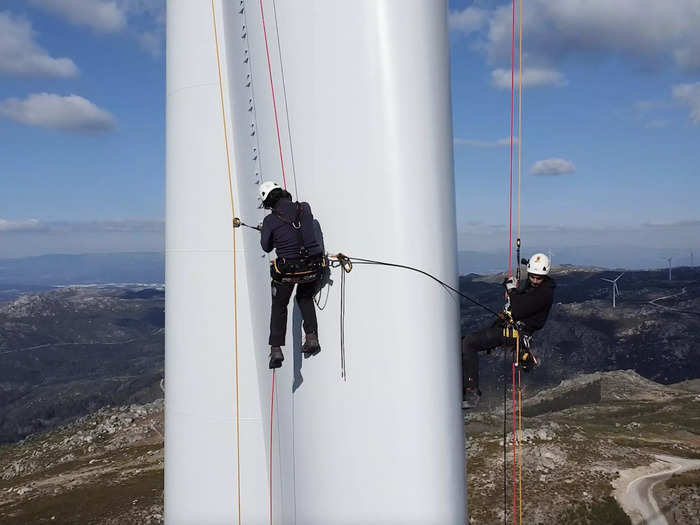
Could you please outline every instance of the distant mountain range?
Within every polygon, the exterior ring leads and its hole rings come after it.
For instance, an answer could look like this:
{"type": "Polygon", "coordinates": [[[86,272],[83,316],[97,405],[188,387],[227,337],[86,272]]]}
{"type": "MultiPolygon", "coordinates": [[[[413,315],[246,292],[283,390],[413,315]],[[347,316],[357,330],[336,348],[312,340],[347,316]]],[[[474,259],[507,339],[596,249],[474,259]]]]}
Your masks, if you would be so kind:
{"type": "MultiPolygon", "coordinates": [[[[13,259],[0,259],[0,302],[3,298],[3,290],[17,288],[27,291],[35,291],[54,286],[73,284],[140,283],[164,283],[165,255],[159,252],[137,253],[85,254],[77,255],[55,254],[13,259]]],[[[648,269],[668,267],[665,257],[673,256],[673,266],[690,266],[689,252],[668,253],[661,250],[650,249],[642,251],[625,247],[614,248],[590,247],[560,248],[553,254],[553,264],[609,268],[648,269]]],[[[506,252],[498,253],[464,250],[458,252],[458,266],[460,275],[497,273],[507,269],[507,256],[506,252]]],[[[523,258],[532,255],[529,251],[521,253],[523,258]]],[[[540,248],[547,253],[550,248],[540,248]]]]}
{"type": "Polygon", "coordinates": [[[76,284],[131,283],[164,283],[164,254],[156,252],[139,253],[89,254],[77,255],[55,254],[15,259],[0,259],[0,287],[7,288],[13,286],[33,286],[37,287],[76,284]]]}
{"type": "MultiPolygon", "coordinates": [[[[689,266],[697,261],[691,260],[690,250],[668,250],[652,248],[641,249],[633,246],[605,246],[557,247],[551,246],[553,263],[557,265],[571,265],[579,267],[616,268],[623,268],[635,270],[663,269],[668,267],[667,257],[672,257],[672,263],[673,267],[689,266]]],[[[489,274],[507,270],[507,252],[485,252],[464,250],[458,252],[458,264],[460,275],[465,275],[470,273],[489,274]]],[[[527,258],[537,250],[549,254],[550,247],[542,246],[532,250],[522,251],[521,257],[527,258]]]]}
{"type": "Polygon", "coordinates": [[[93,412],[104,406],[149,402],[162,395],[160,383],[163,377],[164,363],[164,291],[162,287],[106,286],[72,286],[41,293],[26,294],[0,307],[0,444],[57,426],[76,417],[93,412]]]}

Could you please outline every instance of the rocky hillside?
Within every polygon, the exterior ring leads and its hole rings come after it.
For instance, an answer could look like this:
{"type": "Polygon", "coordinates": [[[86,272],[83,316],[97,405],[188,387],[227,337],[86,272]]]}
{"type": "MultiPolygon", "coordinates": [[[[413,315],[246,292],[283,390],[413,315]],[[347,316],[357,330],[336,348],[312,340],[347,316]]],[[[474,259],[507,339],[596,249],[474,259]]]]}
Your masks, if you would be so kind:
{"type": "MultiPolygon", "coordinates": [[[[638,475],[646,474],[648,466],[658,463],[657,454],[663,454],[680,458],[700,459],[700,395],[677,385],[659,385],[631,371],[623,371],[580,376],[563,382],[555,388],[543,391],[524,402],[524,416],[522,422],[522,466],[524,522],[535,524],[565,523],[622,525],[632,523],[621,507],[627,502],[614,500],[614,486],[623,471],[634,468],[638,475]]],[[[483,409],[466,417],[469,506],[472,525],[503,522],[504,495],[503,468],[503,411],[483,409]]],[[[657,485],[661,507],[671,516],[673,508],[682,516],[700,516],[700,488],[693,473],[687,472],[680,478],[657,485]]],[[[509,406],[507,415],[506,462],[506,511],[510,521],[512,510],[512,420],[509,406]]],[[[698,523],[691,520],[677,523],[698,523]]]]}
{"type": "MultiPolygon", "coordinates": [[[[700,395],[679,385],[659,385],[628,371],[577,376],[524,402],[527,410],[522,422],[522,460],[523,522],[541,525],[557,523],[601,525],[632,524],[615,489],[645,473],[659,471],[659,454],[682,458],[700,459],[700,395]],[[601,397],[585,404],[567,402],[572,393],[596,385],[601,397]],[[526,413],[533,407],[539,407],[539,414],[526,413]],[[550,403],[550,409],[545,411],[544,402],[550,403]]],[[[152,403],[104,409],[52,431],[0,448],[0,513],[2,524],[75,523],[135,525],[163,523],[163,410],[162,399],[152,403]]],[[[468,414],[465,423],[470,524],[503,523],[503,413],[483,410],[468,414]]],[[[700,513],[700,470],[689,470],[656,485],[654,491],[659,506],[672,524],[692,524],[700,513]]],[[[512,501],[512,449],[511,418],[507,413],[506,462],[506,512],[511,523],[512,501]]]]}
{"type": "Polygon", "coordinates": [[[71,523],[113,525],[149,525],[163,522],[163,399],[144,405],[132,405],[119,408],[103,408],[74,422],[42,435],[33,435],[20,442],[0,448],[0,521],[5,525],[24,525],[38,523],[71,523]]]}
{"type": "MultiPolygon", "coordinates": [[[[621,294],[616,301],[616,309],[612,308],[610,285],[600,278],[615,278],[620,272],[557,266],[552,274],[556,281],[555,302],[546,327],[536,334],[535,352],[542,365],[523,379],[530,394],[581,373],[630,369],[653,381],[665,384],[700,378],[700,362],[697,358],[700,345],[700,268],[676,268],[673,272],[673,281],[668,281],[668,271],[638,271],[626,273],[618,282],[621,294]]],[[[471,275],[459,279],[462,292],[497,310],[503,308],[503,290],[500,284],[504,276],[483,276],[471,275]]],[[[504,364],[502,352],[496,351],[481,360],[482,388],[495,402],[502,394],[504,364]]],[[[477,306],[462,300],[462,332],[467,333],[491,323],[492,316],[477,306]]],[[[510,363],[505,364],[505,375],[510,383],[510,363]]]]}
{"type": "Polygon", "coordinates": [[[104,406],[149,402],[162,395],[159,384],[163,376],[164,320],[164,289],[111,286],[73,286],[36,294],[24,295],[0,307],[0,443],[14,441],[30,434],[52,428],[78,416],[90,413],[104,406]]]}

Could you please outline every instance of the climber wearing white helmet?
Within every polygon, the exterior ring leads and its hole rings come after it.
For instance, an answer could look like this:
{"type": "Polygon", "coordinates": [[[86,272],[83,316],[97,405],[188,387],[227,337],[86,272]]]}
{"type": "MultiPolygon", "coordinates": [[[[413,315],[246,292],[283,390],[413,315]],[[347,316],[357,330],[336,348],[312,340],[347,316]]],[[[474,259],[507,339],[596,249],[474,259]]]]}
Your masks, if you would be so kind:
{"type": "Polygon", "coordinates": [[[284,359],[281,347],[285,345],[288,304],[295,287],[297,287],[296,297],[303,319],[303,327],[306,337],[301,350],[306,358],[317,354],[322,350],[319,343],[317,321],[313,297],[318,289],[323,270],[327,268],[324,257],[320,225],[314,218],[310,205],[306,202],[292,202],[291,194],[274,182],[268,181],[261,184],[259,190],[260,207],[271,210],[270,214],[266,216],[260,228],[261,234],[261,247],[266,252],[270,252],[275,248],[277,257],[271,264],[271,314],[269,343],[271,347],[269,368],[280,368],[284,359]]]}
{"type": "MultiPolygon", "coordinates": [[[[491,325],[462,338],[463,392],[463,408],[474,408],[478,402],[480,395],[478,376],[478,352],[490,350],[497,347],[513,347],[518,339],[504,335],[504,328],[508,313],[517,324],[520,337],[531,337],[534,332],[544,327],[553,302],[553,294],[556,284],[550,276],[550,260],[545,254],[536,253],[527,262],[528,278],[520,284],[512,276],[503,281],[503,285],[506,289],[510,306],[508,312],[499,315],[499,319],[491,325]]],[[[522,362],[526,371],[532,364],[532,352],[529,356],[530,362],[522,362]]]]}

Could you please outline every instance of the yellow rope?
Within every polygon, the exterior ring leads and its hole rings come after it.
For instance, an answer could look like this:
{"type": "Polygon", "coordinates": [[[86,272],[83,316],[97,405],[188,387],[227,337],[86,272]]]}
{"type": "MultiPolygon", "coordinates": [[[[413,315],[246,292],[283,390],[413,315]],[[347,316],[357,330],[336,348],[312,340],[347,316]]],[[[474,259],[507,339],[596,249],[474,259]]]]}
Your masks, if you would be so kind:
{"type": "Polygon", "coordinates": [[[518,371],[518,439],[519,461],[519,502],[520,524],[522,525],[523,521],[522,516],[523,512],[522,495],[522,440],[523,442],[522,433],[522,397],[520,369],[518,371]]]}
{"type": "MultiPolygon", "coordinates": [[[[518,199],[517,236],[519,243],[521,234],[521,191],[522,169],[522,97],[523,91],[522,87],[523,75],[523,32],[522,28],[523,14],[523,0],[520,0],[519,5],[519,76],[518,131],[518,199]]],[[[519,461],[519,523],[522,525],[523,521],[522,480],[522,402],[521,373],[519,367],[518,372],[518,439],[519,461]]],[[[519,338],[516,345],[517,349],[518,360],[520,355],[519,348],[519,338]]],[[[521,261],[517,261],[518,266],[521,261]]]]}
{"type": "MultiPolygon", "coordinates": [[[[233,259],[233,288],[234,310],[234,344],[235,366],[235,385],[236,407],[235,411],[236,425],[237,473],[238,524],[241,525],[241,480],[240,457],[240,429],[239,406],[239,375],[238,342],[237,303],[237,272],[236,241],[235,228],[232,227],[233,259]]],[[[232,219],[236,217],[235,212],[230,161],[223,90],[219,48],[214,0],[211,0],[211,4],[217,64],[222,120],[224,135],[229,191],[232,219]]]]}

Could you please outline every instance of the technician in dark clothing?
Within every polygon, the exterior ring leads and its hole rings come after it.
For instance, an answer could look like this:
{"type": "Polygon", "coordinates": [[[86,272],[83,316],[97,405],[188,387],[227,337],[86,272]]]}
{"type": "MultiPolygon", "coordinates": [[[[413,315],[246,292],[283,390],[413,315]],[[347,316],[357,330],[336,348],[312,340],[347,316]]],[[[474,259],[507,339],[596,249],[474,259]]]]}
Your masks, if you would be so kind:
{"type": "MultiPolygon", "coordinates": [[[[518,323],[521,336],[529,336],[544,326],[553,302],[553,294],[556,283],[548,275],[550,268],[550,261],[546,255],[540,253],[532,256],[527,265],[528,279],[519,286],[516,280],[511,277],[504,282],[509,299],[512,319],[518,323]]],[[[491,325],[462,338],[463,392],[463,408],[475,408],[480,396],[478,374],[478,352],[500,347],[514,347],[517,339],[504,335],[505,315],[500,313],[499,320],[491,325]]],[[[533,359],[530,352],[529,358],[533,359]]]]}
{"type": "Polygon", "coordinates": [[[288,304],[295,285],[297,286],[296,300],[303,318],[303,327],[306,337],[302,350],[306,357],[318,354],[321,349],[319,344],[317,321],[313,298],[317,290],[321,275],[319,269],[323,259],[323,249],[315,234],[314,219],[309,203],[303,202],[293,202],[290,194],[274,182],[264,182],[260,187],[260,199],[264,208],[272,211],[264,220],[261,227],[261,246],[266,253],[275,249],[277,257],[271,267],[271,314],[269,343],[271,347],[269,368],[281,368],[284,357],[281,348],[285,343],[288,304]]]}

